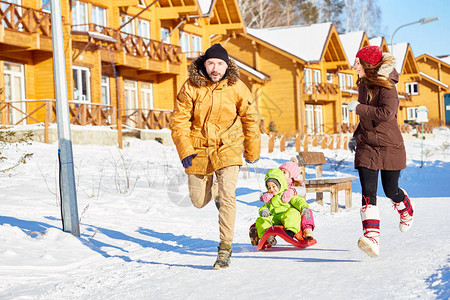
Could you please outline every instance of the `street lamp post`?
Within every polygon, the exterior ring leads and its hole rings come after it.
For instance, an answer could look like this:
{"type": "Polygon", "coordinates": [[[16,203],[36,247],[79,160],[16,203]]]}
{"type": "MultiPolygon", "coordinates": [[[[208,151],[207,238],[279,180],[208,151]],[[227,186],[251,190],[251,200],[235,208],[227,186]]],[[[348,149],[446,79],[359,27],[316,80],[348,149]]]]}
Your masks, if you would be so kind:
{"type": "Polygon", "coordinates": [[[394,32],[391,38],[391,53],[393,56],[393,43],[394,37],[397,31],[402,28],[408,26],[413,25],[418,23],[423,24],[424,24],[435,21],[439,19],[438,17],[433,17],[429,18],[423,18],[417,21],[405,24],[402,25],[397,28],[394,32]]]}

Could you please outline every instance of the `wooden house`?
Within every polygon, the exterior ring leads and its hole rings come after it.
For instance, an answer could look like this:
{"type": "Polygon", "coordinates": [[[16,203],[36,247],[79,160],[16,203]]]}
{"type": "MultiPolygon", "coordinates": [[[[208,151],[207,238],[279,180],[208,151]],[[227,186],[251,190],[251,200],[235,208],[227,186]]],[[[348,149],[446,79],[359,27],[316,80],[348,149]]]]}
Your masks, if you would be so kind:
{"type": "MultiPolygon", "coordinates": [[[[197,56],[211,45],[210,35],[214,33],[226,35],[246,33],[236,0],[207,1],[203,0],[101,0],[62,0],[61,4],[68,94],[72,124],[89,125],[115,125],[118,120],[131,127],[156,129],[167,126],[178,90],[187,78],[187,70],[191,59],[197,56]]],[[[2,125],[10,125],[55,122],[54,107],[53,52],[52,48],[50,0],[35,1],[27,0],[12,0],[1,3],[0,16],[2,20],[0,27],[0,68],[5,75],[0,78],[0,85],[4,87],[4,93],[0,97],[0,120],[2,125]]]]}
{"type": "Polygon", "coordinates": [[[243,78],[246,83],[256,94],[259,110],[264,120],[267,130],[276,130],[280,132],[293,134],[297,131],[304,133],[333,133],[337,131],[341,120],[341,98],[338,86],[338,71],[350,68],[336,29],[332,23],[325,23],[306,26],[295,26],[259,29],[247,29],[247,34],[240,34],[230,37],[218,35],[213,38],[214,42],[226,43],[225,47],[233,57],[257,71],[270,76],[270,80],[264,84],[260,84],[255,88],[255,81],[243,78]]]}
{"type": "Polygon", "coordinates": [[[414,98],[414,107],[412,107],[408,115],[408,120],[414,121],[416,117],[416,110],[418,106],[426,106],[428,110],[429,125],[434,126],[450,125],[450,64],[439,58],[426,54],[416,57],[416,61],[420,69],[421,80],[419,81],[417,90],[413,89],[412,92],[418,96],[414,98]]]}

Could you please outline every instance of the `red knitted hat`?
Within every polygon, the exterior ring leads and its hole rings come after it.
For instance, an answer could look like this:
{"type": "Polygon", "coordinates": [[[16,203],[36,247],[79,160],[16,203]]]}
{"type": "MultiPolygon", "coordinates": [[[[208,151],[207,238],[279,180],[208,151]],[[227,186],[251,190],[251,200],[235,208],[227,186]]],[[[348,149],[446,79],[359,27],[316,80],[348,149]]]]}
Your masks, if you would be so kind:
{"type": "Polygon", "coordinates": [[[356,57],[367,62],[373,66],[377,64],[381,61],[382,57],[382,51],[381,47],[377,46],[366,46],[358,51],[356,55],[356,57]]]}

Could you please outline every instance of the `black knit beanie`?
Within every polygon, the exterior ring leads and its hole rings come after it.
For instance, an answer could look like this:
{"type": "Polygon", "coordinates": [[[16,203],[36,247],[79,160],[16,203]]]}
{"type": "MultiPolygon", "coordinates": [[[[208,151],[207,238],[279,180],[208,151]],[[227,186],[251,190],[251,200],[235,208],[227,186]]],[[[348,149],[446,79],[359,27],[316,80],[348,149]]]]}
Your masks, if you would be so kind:
{"type": "Polygon", "coordinates": [[[268,182],[272,182],[276,184],[278,188],[279,191],[281,187],[281,185],[277,179],[273,178],[268,178],[266,182],[266,186],[268,182]]]}
{"type": "Polygon", "coordinates": [[[210,47],[210,48],[206,50],[204,57],[204,61],[208,60],[206,59],[215,58],[221,59],[224,61],[228,64],[229,64],[229,59],[228,54],[225,48],[224,48],[219,44],[215,44],[210,47]]]}

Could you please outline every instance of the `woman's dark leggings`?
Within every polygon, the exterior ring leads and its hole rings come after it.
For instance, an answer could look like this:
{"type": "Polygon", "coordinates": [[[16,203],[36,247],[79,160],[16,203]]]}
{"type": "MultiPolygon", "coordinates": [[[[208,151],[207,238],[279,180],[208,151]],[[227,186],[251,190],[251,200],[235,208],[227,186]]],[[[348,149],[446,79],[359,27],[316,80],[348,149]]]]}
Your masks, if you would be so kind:
{"type": "MultiPolygon", "coordinates": [[[[377,205],[377,190],[378,176],[379,170],[373,170],[363,167],[359,167],[358,169],[360,181],[362,189],[362,205],[364,206],[369,204],[373,205],[377,205]]],[[[400,174],[400,170],[392,171],[381,170],[381,179],[383,188],[386,196],[396,203],[401,202],[404,198],[404,193],[398,186],[398,181],[400,174]]]]}

